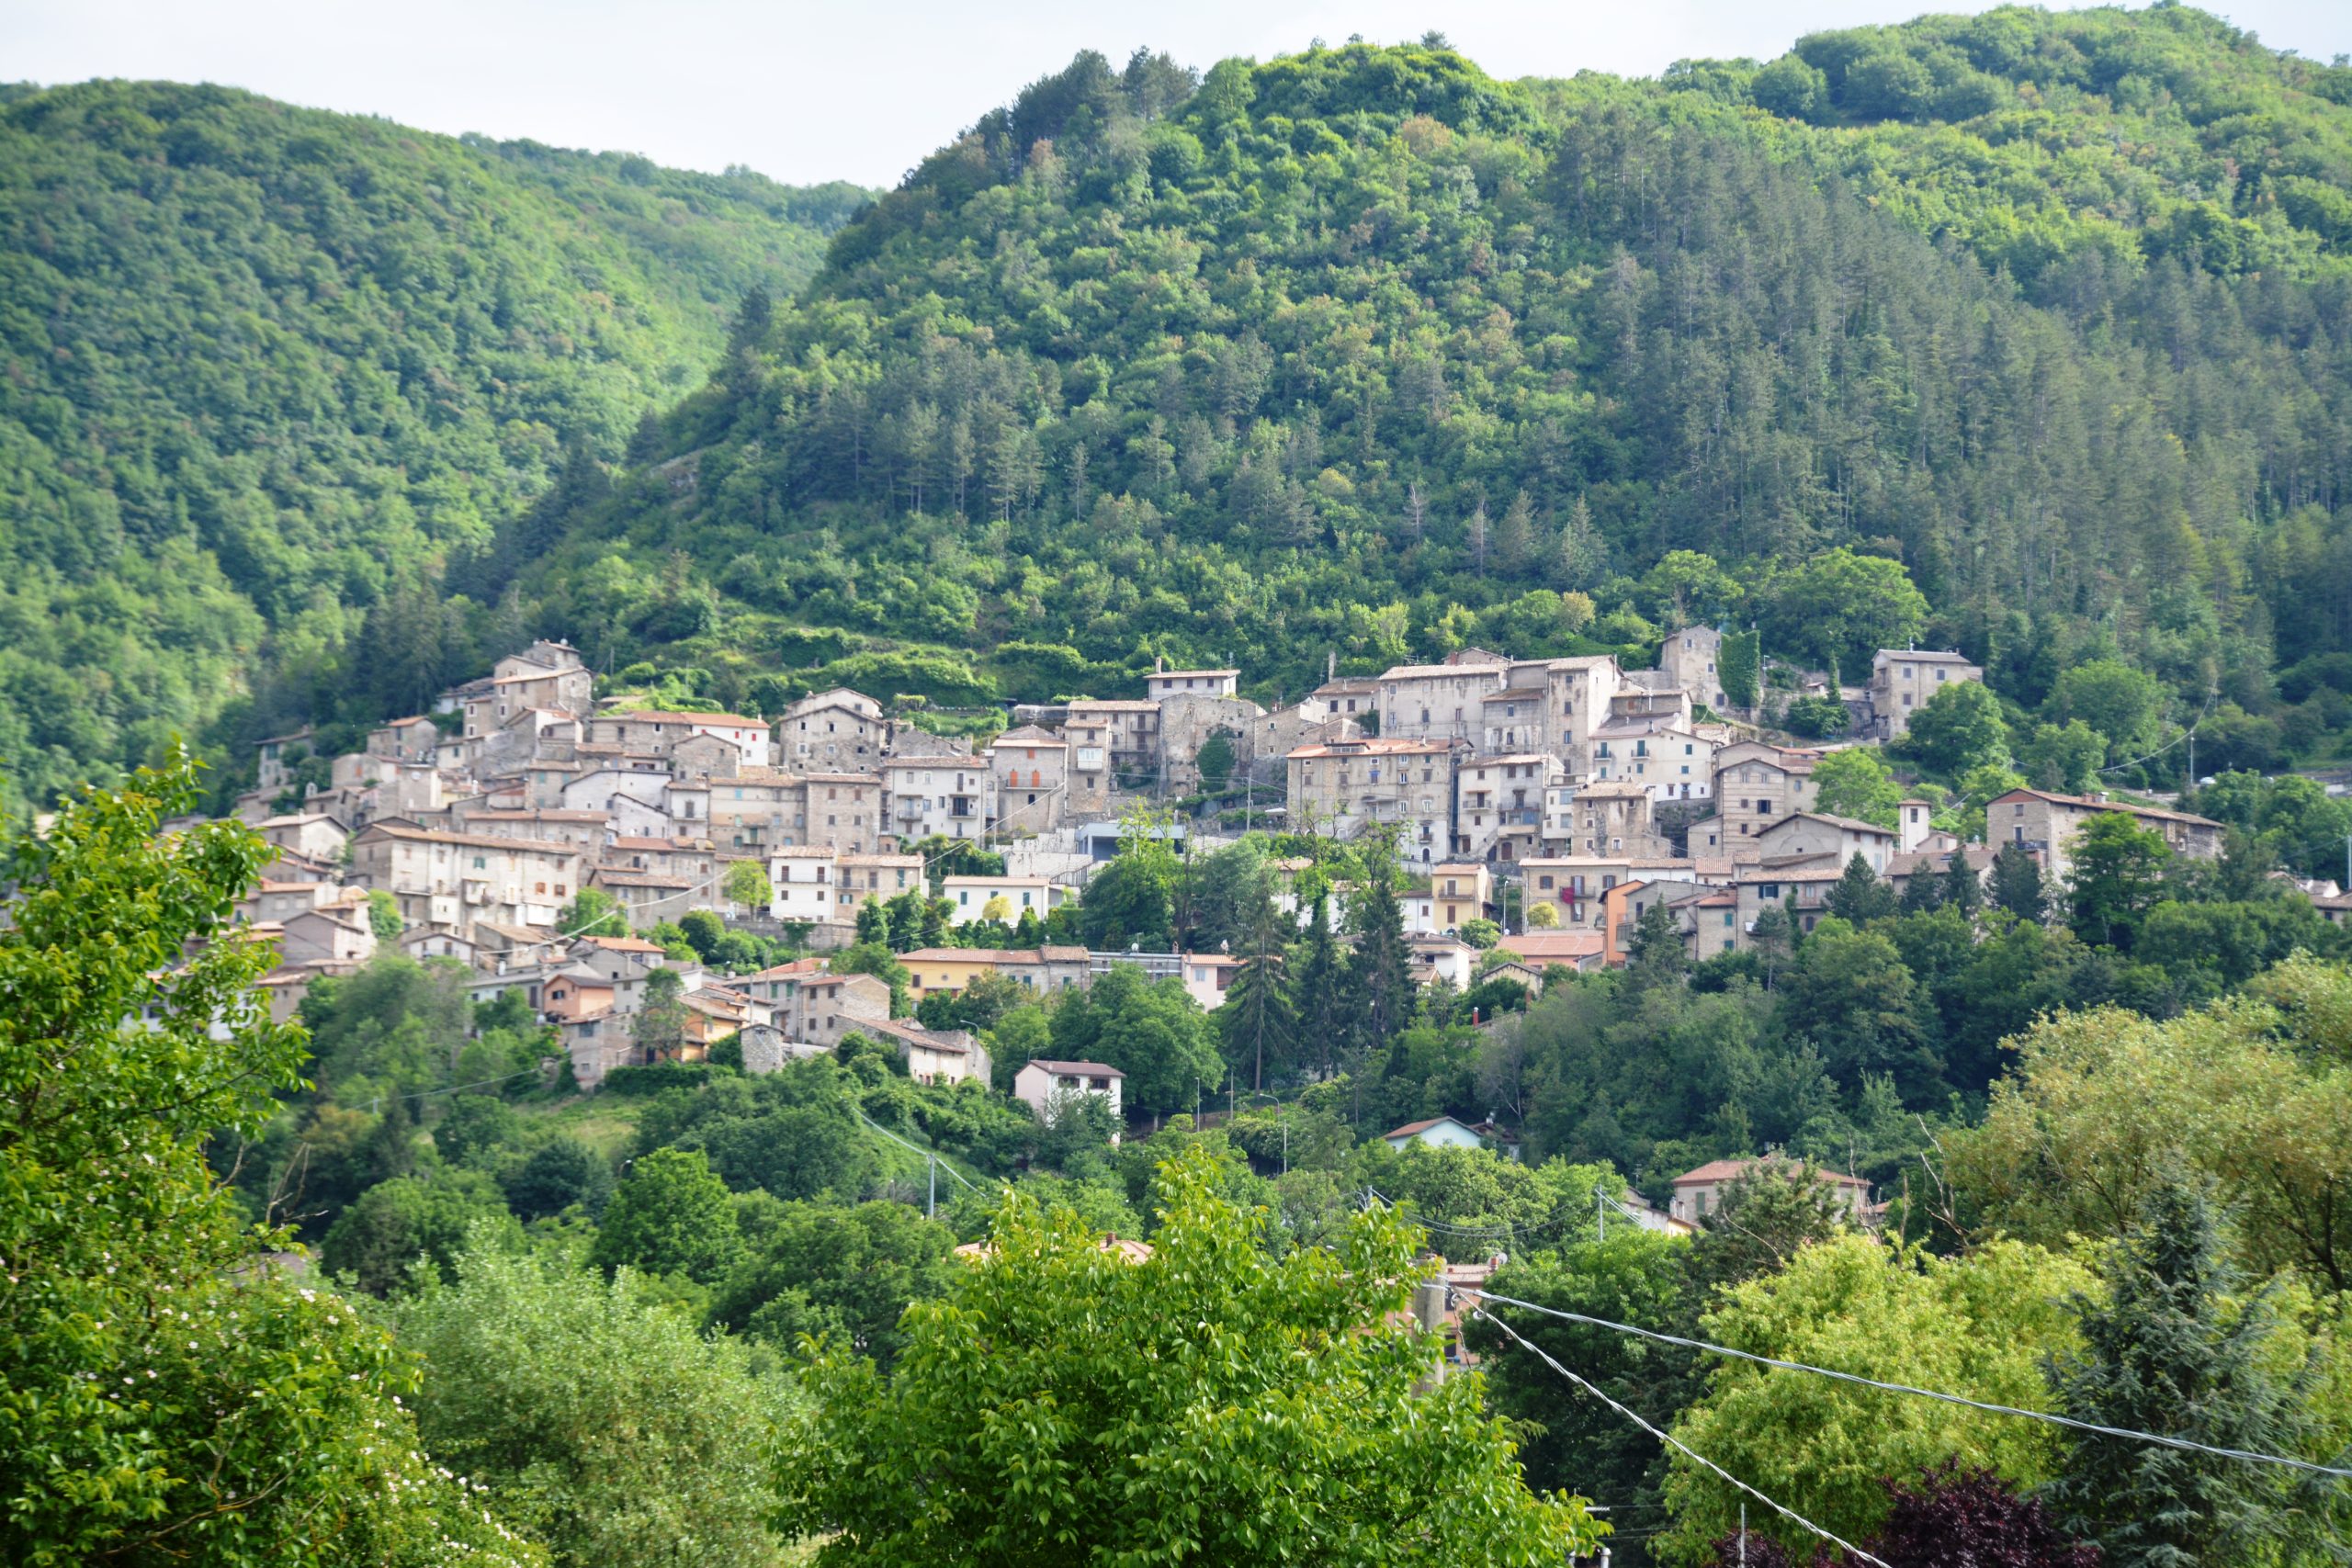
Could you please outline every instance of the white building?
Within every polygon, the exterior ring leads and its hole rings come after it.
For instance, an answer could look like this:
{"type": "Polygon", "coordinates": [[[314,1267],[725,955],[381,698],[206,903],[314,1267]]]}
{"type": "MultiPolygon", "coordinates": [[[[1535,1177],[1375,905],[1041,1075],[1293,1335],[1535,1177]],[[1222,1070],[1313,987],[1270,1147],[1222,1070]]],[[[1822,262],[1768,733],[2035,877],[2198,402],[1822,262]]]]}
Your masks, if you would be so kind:
{"type": "Polygon", "coordinates": [[[831,846],[780,846],[768,852],[768,873],[774,895],[770,908],[771,917],[779,920],[828,922],[844,919],[836,852],[831,846]]]}
{"type": "Polygon", "coordinates": [[[888,804],[885,828],[903,844],[935,836],[959,840],[982,839],[990,819],[991,779],[986,761],[972,756],[891,758],[883,764],[888,804]]]}
{"type": "Polygon", "coordinates": [[[1115,1126],[1122,1115],[1122,1089],[1125,1074],[1119,1069],[1101,1063],[1035,1059],[1023,1066],[1014,1077],[1014,1097],[1029,1106],[1043,1120],[1050,1121],[1058,1104],[1072,1097],[1092,1093],[1106,1099],[1115,1126]]]}
{"type": "Polygon", "coordinates": [[[947,875],[943,880],[941,896],[951,905],[951,925],[962,926],[990,918],[986,911],[993,900],[1001,899],[1004,905],[1003,919],[1010,924],[1017,923],[1024,913],[1035,913],[1041,921],[1069,897],[1069,889],[1043,876],[1012,875],[947,875]]]}

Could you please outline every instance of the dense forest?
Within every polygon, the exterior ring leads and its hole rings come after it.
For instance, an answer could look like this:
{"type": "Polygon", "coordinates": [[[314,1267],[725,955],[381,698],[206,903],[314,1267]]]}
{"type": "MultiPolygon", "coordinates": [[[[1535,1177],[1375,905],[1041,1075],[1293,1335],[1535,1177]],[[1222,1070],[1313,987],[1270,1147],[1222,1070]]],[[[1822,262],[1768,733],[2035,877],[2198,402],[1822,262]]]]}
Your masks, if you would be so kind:
{"type": "MultiPolygon", "coordinates": [[[[1775,62],[1689,62],[1654,82],[1498,83],[1442,45],[1347,46],[1193,74],[1162,57],[1080,58],[938,152],[842,233],[799,300],[753,299],[712,382],[664,416],[653,455],[519,524],[524,599],[610,667],[647,658],[694,670],[728,702],[779,702],[796,684],[846,679],[950,702],[1117,690],[1153,657],[1240,665],[1259,694],[1299,691],[1332,651],[1360,670],[1476,642],[1526,651],[1619,648],[1641,657],[1661,621],[1690,614],[1755,622],[1771,656],[1857,677],[1872,639],[1958,645],[2013,703],[2042,705],[2061,670],[2111,655],[2160,678],[2174,730],[2197,717],[2215,763],[2260,767],[2335,751],[2352,690],[2352,547],[2345,525],[2352,72],[2277,54],[2193,9],[2021,11],[1809,38],[1775,62]],[[1839,550],[1894,559],[1925,600],[1823,580],[1839,550]]],[[[470,591],[492,598],[515,581],[492,561],[470,591]]]]}
{"type": "Polygon", "coordinates": [[[1296,692],[1333,652],[1353,669],[1482,645],[1646,656],[1662,623],[1691,615],[1756,624],[1769,656],[1854,677],[1872,640],[1956,644],[2022,709],[2041,706],[2064,667],[2112,655],[2159,677],[2172,734],[2192,721],[2221,766],[2334,758],[2352,710],[2352,551],[2344,520],[2352,265],[2352,71],[2277,53],[2199,11],[2049,13],[2018,8],[1809,37],[1775,62],[1685,62],[1657,80],[1494,81],[1436,39],[1192,69],[1143,51],[1123,67],[1087,54],[980,119],[881,199],[660,170],[641,159],[440,139],[209,89],[100,85],[7,96],[10,576],[0,764],[26,797],[145,754],[176,724],[222,756],[276,728],[385,716],[530,630],[571,637],[602,669],[670,668],[672,695],[768,709],[834,680],[949,704],[1127,690],[1154,656],[1240,664],[1258,695],[1296,692]],[[1839,550],[1897,561],[1920,597],[1819,566],[1839,550]]]}
{"type": "Polygon", "coordinates": [[[212,87],[96,83],[0,95],[0,773],[16,796],[44,800],[64,784],[148,759],[174,729],[193,737],[245,711],[269,668],[315,669],[403,593],[423,597],[461,646],[477,616],[432,591],[448,557],[479,545],[552,481],[569,450],[616,462],[643,415],[700,382],[746,289],[795,287],[816,269],[825,240],[867,196],[847,186],[791,190],[743,170],[712,177],[657,168],[642,158],[434,136],[371,119],[314,112],[212,87]]]}

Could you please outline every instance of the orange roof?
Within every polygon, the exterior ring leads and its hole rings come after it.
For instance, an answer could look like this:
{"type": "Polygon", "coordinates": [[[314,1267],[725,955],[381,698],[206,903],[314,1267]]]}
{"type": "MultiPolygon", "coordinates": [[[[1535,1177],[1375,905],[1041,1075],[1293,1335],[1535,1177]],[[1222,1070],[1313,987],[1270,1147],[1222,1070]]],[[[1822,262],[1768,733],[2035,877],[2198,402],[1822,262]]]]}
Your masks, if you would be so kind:
{"type": "Polygon", "coordinates": [[[1501,937],[1498,946],[1531,962],[1574,959],[1595,956],[1602,952],[1604,943],[1603,933],[1592,931],[1538,931],[1517,933],[1501,937]]]}

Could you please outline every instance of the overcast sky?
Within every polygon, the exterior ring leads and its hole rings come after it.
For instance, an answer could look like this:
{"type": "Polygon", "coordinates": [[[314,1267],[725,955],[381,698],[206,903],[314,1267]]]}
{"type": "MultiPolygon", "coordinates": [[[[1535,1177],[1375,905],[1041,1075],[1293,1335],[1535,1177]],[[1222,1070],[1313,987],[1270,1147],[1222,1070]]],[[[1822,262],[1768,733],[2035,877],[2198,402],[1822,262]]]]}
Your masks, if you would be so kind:
{"type": "MultiPolygon", "coordinates": [[[[1032,0],[995,5],[917,0],[893,5],[695,0],[632,6],[607,0],[424,0],[355,5],[344,0],[0,0],[0,78],[55,84],[104,76],[222,82],[316,107],[376,114],[437,131],[528,137],[560,145],[637,151],[668,164],[711,170],[740,163],[795,184],[842,178],[886,186],[979,115],[1088,46],[1120,61],[1144,42],[1202,68],[1229,55],[1265,56],[1358,33],[1378,42],[1416,37],[1434,26],[1496,76],[1565,75],[1585,69],[1648,75],[1683,56],[1775,56],[1807,30],[1905,19],[1923,9],[1976,11],[1984,5],[1866,0],[1613,0],[1608,4],[1479,0],[1287,3],[1283,0],[1193,0],[1184,5],[1032,0]]],[[[2323,60],[2352,49],[2352,8],[2340,0],[2222,0],[2212,6],[2273,45],[2323,60]]]]}

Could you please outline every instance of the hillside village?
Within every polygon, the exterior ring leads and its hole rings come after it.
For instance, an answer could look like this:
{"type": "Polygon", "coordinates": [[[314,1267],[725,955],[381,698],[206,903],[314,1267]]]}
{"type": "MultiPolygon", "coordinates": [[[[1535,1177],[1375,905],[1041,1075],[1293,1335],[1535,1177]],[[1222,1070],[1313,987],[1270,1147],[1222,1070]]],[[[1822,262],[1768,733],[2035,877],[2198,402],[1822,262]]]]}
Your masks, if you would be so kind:
{"type": "MultiPolygon", "coordinates": [[[[979,977],[1002,976],[1041,995],[1088,985],[1114,965],[1177,977],[1203,1009],[1214,1009],[1241,961],[1228,953],[1089,951],[1069,916],[1090,879],[1132,831],[1150,832],[1196,852],[1250,827],[1345,840],[1391,835],[1406,882],[1402,901],[1415,976],[1459,989],[1498,971],[1540,991],[1546,972],[1603,968],[1625,962],[1633,926],[1661,906],[1694,960],[1747,948],[1767,908],[1810,931],[1858,859],[1899,897],[1915,877],[1950,874],[1955,859],[1981,881],[2013,844],[2061,879],[2070,840],[2087,819],[2122,813],[2160,832],[2178,854],[2218,855],[2222,825],[2178,810],[2032,789],[2013,790],[1986,805],[1986,841],[1963,845],[1925,797],[1902,800],[1892,828],[1820,810],[1815,768],[1837,748],[1778,744],[1736,712],[1717,673],[1723,634],[1697,626],[1670,634],[1653,670],[1625,670],[1614,655],[1524,660],[1468,649],[1433,664],[1336,675],[1270,712],[1239,694],[1238,669],[1157,670],[1142,699],[1077,700],[1014,707],[1009,727],[979,744],[920,727],[876,696],[826,689],[795,702],[774,722],[727,712],[678,712],[598,704],[594,678],[575,649],[544,640],[498,660],[491,675],[443,693],[432,712],[386,724],[288,800],[308,732],[259,744],[258,784],[235,806],[278,851],[244,913],[283,961],[266,981],[274,1012],[288,1017],[318,976],[351,973],[389,940],[412,956],[458,959],[478,1002],[517,992],[557,1033],[581,1088],[649,1055],[631,1023],[659,970],[675,970],[685,1013],[665,1054],[698,1059],[715,1042],[738,1038],[749,1070],[835,1048],[848,1033],[886,1042],[928,1081],[988,1080],[987,1050],[970,1034],[895,1018],[892,988],[871,975],[831,973],[828,956],[858,940],[861,913],[910,894],[944,903],[944,941],[902,953],[910,976],[899,1011],[979,977]],[[687,964],[640,933],[702,910],[807,954],[745,974],[687,964]],[[1236,815],[1148,815],[1207,785],[1241,797],[1236,815]],[[581,930],[562,922],[585,892],[610,900],[613,913],[581,930]],[[971,871],[967,850],[999,857],[1002,870],[971,871]]],[[[1838,694],[1858,737],[1895,739],[1933,694],[1983,671],[1948,651],[1880,649],[1868,684],[1838,694]]],[[[2332,920],[2350,903],[2334,883],[2298,883],[2332,920]]],[[[1276,904],[1304,920],[1304,904],[1285,887],[1276,904]]]]}

